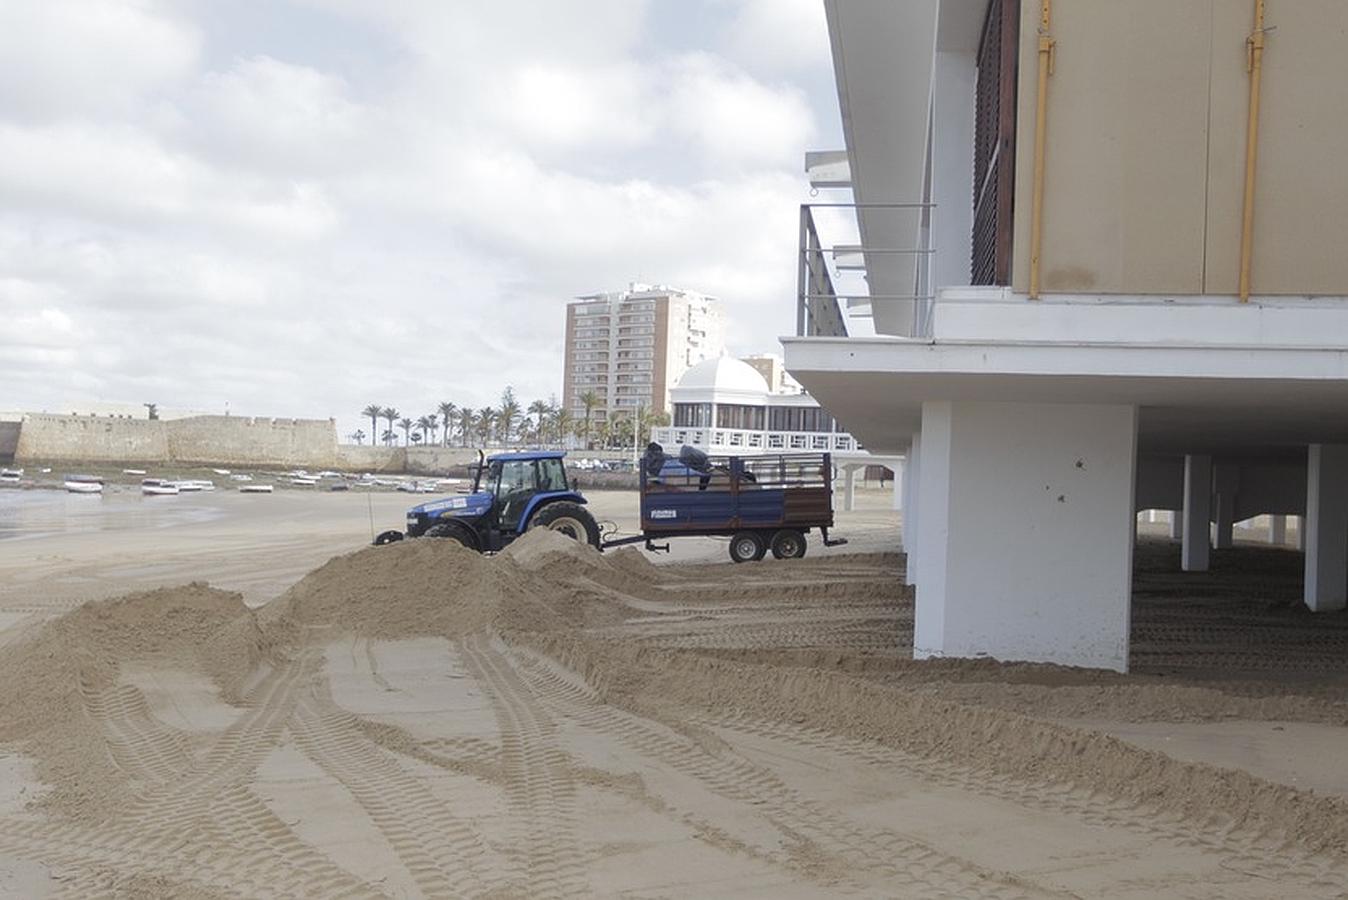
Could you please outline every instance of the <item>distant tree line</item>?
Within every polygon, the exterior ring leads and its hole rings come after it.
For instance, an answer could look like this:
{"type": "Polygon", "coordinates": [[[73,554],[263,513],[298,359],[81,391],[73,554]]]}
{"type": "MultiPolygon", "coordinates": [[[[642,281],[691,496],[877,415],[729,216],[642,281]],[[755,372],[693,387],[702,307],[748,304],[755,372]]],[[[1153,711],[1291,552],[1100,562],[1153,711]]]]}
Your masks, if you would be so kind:
{"type": "Polygon", "coordinates": [[[579,419],[557,402],[555,396],[547,400],[535,400],[523,407],[512,387],[506,386],[498,406],[475,409],[448,401],[440,402],[435,411],[412,419],[393,407],[370,403],[360,413],[370,420],[370,434],[359,429],[348,436],[355,443],[371,442],[391,447],[399,443],[400,431],[402,446],[517,447],[564,447],[575,441],[589,449],[631,447],[635,431],[645,439],[651,428],[670,424],[667,412],[657,415],[640,408],[630,415],[600,418],[594,414],[602,403],[596,392],[588,391],[580,396],[585,412],[579,419]]]}

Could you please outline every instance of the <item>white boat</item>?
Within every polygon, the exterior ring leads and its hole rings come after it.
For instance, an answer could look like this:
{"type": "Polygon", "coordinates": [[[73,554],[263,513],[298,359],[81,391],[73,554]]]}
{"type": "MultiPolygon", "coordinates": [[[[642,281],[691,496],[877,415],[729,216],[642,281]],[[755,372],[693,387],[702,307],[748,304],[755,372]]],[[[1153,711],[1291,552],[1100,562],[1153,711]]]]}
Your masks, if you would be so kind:
{"type": "Polygon", "coordinates": [[[18,483],[22,478],[24,469],[0,469],[0,482],[11,483],[18,483]]]}
{"type": "Polygon", "coordinates": [[[126,475],[143,476],[147,474],[145,470],[128,468],[122,470],[122,473],[126,475]]]}
{"type": "Polygon", "coordinates": [[[67,475],[64,480],[64,487],[69,493],[86,494],[101,494],[104,488],[103,479],[94,476],[82,475],[67,475]]]}
{"type": "Polygon", "coordinates": [[[215,491],[215,484],[209,480],[195,479],[186,479],[173,482],[181,492],[215,491]]]}
{"type": "Polygon", "coordinates": [[[228,476],[231,474],[231,470],[227,469],[213,468],[212,471],[214,474],[222,476],[228,476]]]}
{"type": "Polygon", "coordinates": [[[317,485],[318,479],[313,477],[301,476],[297,476],[290,479],[290,484],[297,486],[312,486],[317,485]]]}
{"type": "Polygon", "coordinates": [[[229,477],[236,482],[251,482],[253,479],[251,475],[245,474],[231,474],[229,477]]]}
{"type": "Polygon", "coordinates": [[[178,495],[180,492],[180,488],[176,483],[160,479],[147,478],[142,481],[141,489],[144,495],[178,495]]]}
{"type": "Polygon", "coordinates": [[[274,489],[272,485],[268,484],[243,484],[237,489],[242,493],[272,493],[274,489]]]}
{"type": "Polygon", "coordinates": [[[317,477],[321,479],[336,478],[340,478],[342,477],[341,473],[329,470],[326,470],[318,472],[317,477]]]}

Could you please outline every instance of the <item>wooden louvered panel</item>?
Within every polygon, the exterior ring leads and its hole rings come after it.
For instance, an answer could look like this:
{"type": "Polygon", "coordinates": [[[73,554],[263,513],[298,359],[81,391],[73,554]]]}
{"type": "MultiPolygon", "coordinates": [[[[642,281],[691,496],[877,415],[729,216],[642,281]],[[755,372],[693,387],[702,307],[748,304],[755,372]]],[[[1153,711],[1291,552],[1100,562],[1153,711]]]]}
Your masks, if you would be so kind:
{"type": "Polygon", "coordinates": [[[971,262],[971,285],[1006,285],[1010,283],[1015,141],[1017,52],[1019,30],[1020,0],[990,0],[978,49],[975,116],[974,207],[971,262]]]}

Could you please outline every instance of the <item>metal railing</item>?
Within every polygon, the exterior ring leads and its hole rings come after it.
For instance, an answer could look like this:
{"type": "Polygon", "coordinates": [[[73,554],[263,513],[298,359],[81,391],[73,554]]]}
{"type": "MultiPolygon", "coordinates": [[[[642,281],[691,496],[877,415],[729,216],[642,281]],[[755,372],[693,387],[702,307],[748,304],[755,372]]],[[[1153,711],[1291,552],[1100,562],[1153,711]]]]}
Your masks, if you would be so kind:
{"type": "Polygon", "coordinates": [[[913,303],[912,336],[930,335],[934,293],[930,282],[931,260],[935,251],[930,242],[932,219],[936,204],[923,202],[903,203],[830,203],[803,203],[800,208],[800,230],[798,263],[797,336],[848,336],[846,317],[873,317],[876,303],[913,303]],[[879,262],[892,257],[914,257],[911,273],[902,272],[898,275],[905,283],[911,274],[912,292],[892,292],[840,293],[835,286],[835,277],[846,271],[872,272],[879,262]],[[827,246],[820,240],[813,210],[826,208],[856,209],[863,243],[827,246]],[[883,210],[913,216],[915,221],[902,227],[914,229],[914,246],[880,246],[865,244],[867,232],[877,230],[876,226],[867,227],[867,222],[883,210]],[[868,305],[868,310],[844,312],[844,307],[863,302],[868,305]],[[860,257],[859,263],[848,261],[850,257],[860,257]]]}
{"type": "Polygon", "coordinates": [[[812,432],[704,427],[658,426],[651,429],[651,440],[669,449],[689,445],[710,453],[776,453],[796,451],[813,452],[865,452],[863,447],[851,434],[843,432],[812,432]]]}

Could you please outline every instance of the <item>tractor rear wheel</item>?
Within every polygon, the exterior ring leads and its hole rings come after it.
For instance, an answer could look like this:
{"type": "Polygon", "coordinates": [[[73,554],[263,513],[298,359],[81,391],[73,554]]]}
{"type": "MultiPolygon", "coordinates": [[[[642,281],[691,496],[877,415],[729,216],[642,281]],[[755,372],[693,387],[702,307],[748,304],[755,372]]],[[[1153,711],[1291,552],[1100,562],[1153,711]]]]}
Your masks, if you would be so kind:
{"type": "Polygon", "coordinates": [[[737,563],[762,560],[767,550],[767,544],[762,534],[751,531],[742,531],[733,535],[730,540],[729,551],[732,560],[737,563]]]}
{"type": "Polygon", "coordinates": [[[529,528],[545,528],[560,532],[598,549],[600,545],[600,532],[598,524],[588,510],[579,504],[565,501],[557,501],[548,504],[534,514],[529,528]]]}
{"type": "Polygon", "coordinates": [[[792,529],[783,529],[774,534],[771,543],[771,550],[775,559],[796,559],[805,556],[807,544],[805,535],[800,531],[792,529]]]}
{"type": "Polygon", "coordinates": [[[479,549],[476,536],[472,530],[460,522],[442,522],[428,528],[423,536],[429,537],[450,539],[467,548],[475,551],[479,549]]]}

